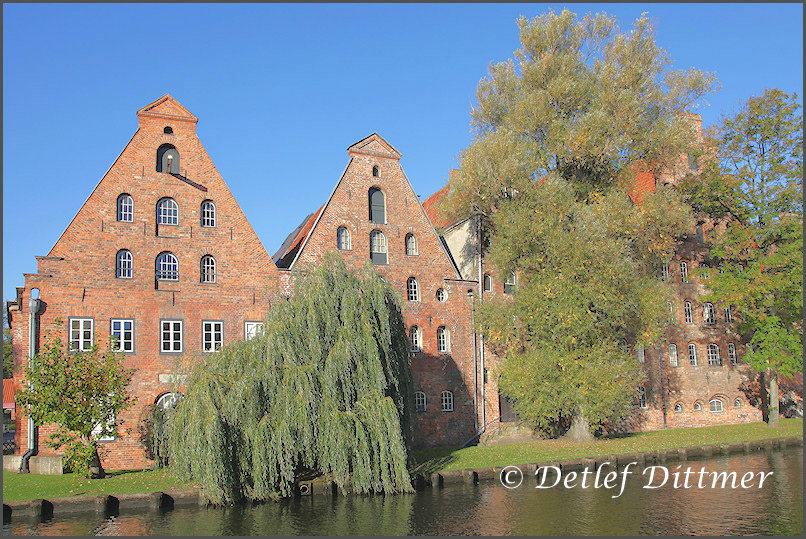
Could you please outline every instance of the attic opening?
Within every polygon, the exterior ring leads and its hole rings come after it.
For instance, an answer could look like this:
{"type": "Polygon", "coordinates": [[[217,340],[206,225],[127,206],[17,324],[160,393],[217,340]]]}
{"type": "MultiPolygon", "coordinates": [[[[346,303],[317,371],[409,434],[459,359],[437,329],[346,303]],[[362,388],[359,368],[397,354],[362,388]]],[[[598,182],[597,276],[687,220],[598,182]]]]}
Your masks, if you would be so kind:
{"type": "Polygon", "coordinates": [[[180,159],[179,154],[175,147],[171,144],[166,143],[161,145],[157,150],[156,159],[156,171],[174,174],[179,174],[180,168],[180,159]]]}
{"type": "Polygon", "coordinates": [[[379,177],[379,167],[378,165],[374,165],[372,169],[372,176],[375,177],[379,177]]]}
{"type": "Polygon", "coordinates": [[[164,134],[173,134],[173,129],[171,128],[173,127],[167,126],[165,127],[164,128],[164,134]]]}

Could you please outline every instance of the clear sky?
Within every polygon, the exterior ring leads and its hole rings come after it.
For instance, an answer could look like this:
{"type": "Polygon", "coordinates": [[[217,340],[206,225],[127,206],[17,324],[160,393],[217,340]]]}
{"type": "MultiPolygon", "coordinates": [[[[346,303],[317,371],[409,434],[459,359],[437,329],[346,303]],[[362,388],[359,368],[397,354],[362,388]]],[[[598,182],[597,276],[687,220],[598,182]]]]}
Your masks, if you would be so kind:
{"type": "MultiPolygon", "coordinates": [[[[403,153],[402,166],[422,200],[443,186],[459,152],[471,142],[469,114],[478,81],[487,74],[488,63],[508,59],[519,46],[515,18],[562,10],[563,4],[119,4],[5,4],[3,8],[3,297],[12,300],[26,273],[36,272],[35,255],[46,255],[137,129],[136,111],[168,92],[199,118],[197,133],[270,255],[303,218],[326,200],[348,160],[346,147],[376,131],[403,153]]],[[[802,4],[645,4],[567,4],[576,13],[604,11],[617,17],[624,29],[646,10],[657,27],[657,41],[673,58],[675,69],[697,68],[715,73],[723,86],[700,111],[707,127],[768,86],[803,95],[803,15],[802,4]]]]}

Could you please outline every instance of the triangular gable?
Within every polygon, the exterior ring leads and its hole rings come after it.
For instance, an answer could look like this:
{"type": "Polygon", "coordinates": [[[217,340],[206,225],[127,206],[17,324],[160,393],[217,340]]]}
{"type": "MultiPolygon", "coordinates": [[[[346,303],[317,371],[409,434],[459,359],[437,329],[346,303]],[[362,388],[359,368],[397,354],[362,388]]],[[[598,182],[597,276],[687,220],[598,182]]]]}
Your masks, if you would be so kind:
{"type": "Polygon", "coordinates": [[[187,121],[198,122],[198,118],[196,117],[169,94],[165,94],[164,96],[136,112],[138,116],[150,116],[187,121]]]}
{"type": "Polygon", "coordinates": [[[379,135],[376,133],[373,134],[355,143],[348,148],[348,152],[399,159],[403,155],[379,135]]]}

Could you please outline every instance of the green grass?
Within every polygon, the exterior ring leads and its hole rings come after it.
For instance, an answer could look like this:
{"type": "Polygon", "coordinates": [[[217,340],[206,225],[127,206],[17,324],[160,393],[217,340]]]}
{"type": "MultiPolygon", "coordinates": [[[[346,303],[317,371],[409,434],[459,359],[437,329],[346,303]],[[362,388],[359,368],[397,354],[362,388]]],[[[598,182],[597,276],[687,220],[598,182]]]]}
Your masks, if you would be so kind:
{"type": "Polygon", "coordinates": [[[105,479],[87,479],[79,474],[71,473],[56,476],[27,474],[21,474],[11,471],[3,470],[3,501],[15,501],[42,498],[46,499],[84,495],[115,494],[142,492],[164,491],[174,487],[188,487],[193,486],[177,479],[168,468],[156,470],[130,471],[110,471],[105,479]]]}
{"type": "Polygon", "coordinates": [[[412,452],[416,464],[414,472],[432,473],[438,471],[513,465],[615,454],[679,448],[700,445],[720,444],[799,435],[803,435],[803,419],[781,419],[777,428],[770,428],[764,422],[736,425],[674,429],[630,434],[599,439],[591,443],[578,443],[556,439],[487,446],[473,446],[462,449],[452,448],[437,448],[412,452]]]}

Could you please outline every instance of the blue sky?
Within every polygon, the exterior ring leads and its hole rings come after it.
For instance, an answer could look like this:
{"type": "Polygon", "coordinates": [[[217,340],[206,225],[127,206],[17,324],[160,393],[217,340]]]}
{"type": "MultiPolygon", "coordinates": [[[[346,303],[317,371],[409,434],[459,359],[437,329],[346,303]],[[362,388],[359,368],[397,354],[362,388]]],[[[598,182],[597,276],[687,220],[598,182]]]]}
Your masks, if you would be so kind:
{"type": "MultiPolygon", "coordinates": [[[[325,201],[347,162],[346,147],[376,131],[403,153],[402,165],[422,200],[443,186],[459,152],[471,142],[469,115],[478,81],[486,75],[489,62],[507,60],[519,46],[515,18],[562,10],[564,4],[235,4],[120,4],[3,4],[3,299],[12,299],[26,272],[36,272],[35,255],[46,255],[137,129],[135,111],[169,92],[199,118],[197,133],[270,255],[299,221],[325,201]]],[[[576,13],[604,11],[617,17],[624,29],[646,10],[656,25],[658,44],[670,53],[676,69],[697,68],[715,73],[723,86],[700,111],[707,127],[765,88],[776,87],[803,95],[803,15],[802,4],[646,4],[567,4],[576,13]]]]}

